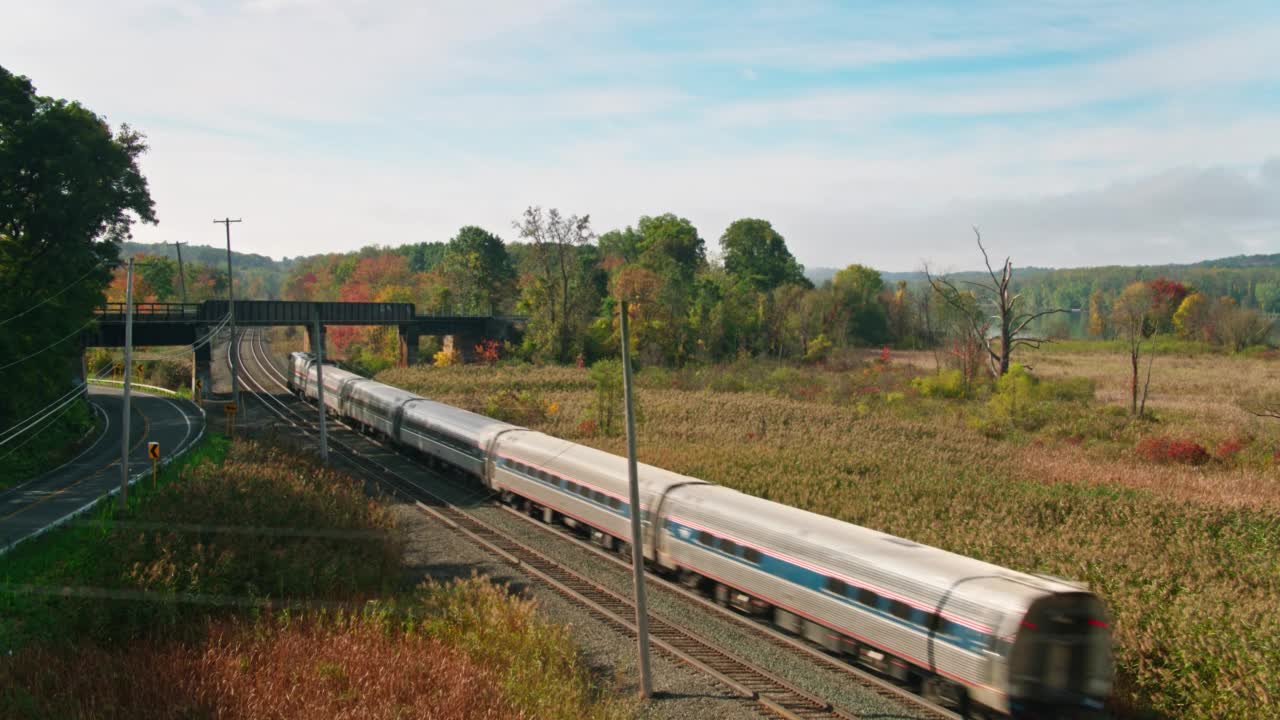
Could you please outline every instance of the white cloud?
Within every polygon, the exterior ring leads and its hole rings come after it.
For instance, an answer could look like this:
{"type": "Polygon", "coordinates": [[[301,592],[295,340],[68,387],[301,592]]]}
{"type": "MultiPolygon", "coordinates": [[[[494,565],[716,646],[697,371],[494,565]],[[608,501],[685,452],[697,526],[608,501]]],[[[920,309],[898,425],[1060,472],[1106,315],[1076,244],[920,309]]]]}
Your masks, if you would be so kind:
{"type": "MultiPolygon", "coordinates": [[[[139,239],[220,243],[212,218],[230,213],[246,220],[233,231],[237,248],[280,256],[448,238],[463,224],[481,224],[510,238],[510,222],[530,202],[593,215],[598,231],[635,222],[638,215],[670,211],[692,218],[712,245],[728,222],[745,215],[770,218],[807,265],[841,265],[858,260],[890,269],[912,269],[924,258],[965,268],[973,263],[968,227],[976,223],[1026,265],[1200,258],[1275,247],[1280,158],[1261,164],[1280,134],[1280,115],[1265,105],[1248,112],[1198,106],[1205,94],[1279,79],[1280,31],[1273,23],[1226,31],[1211,22],[1190,40],[1153,41],[1091,63],[979,74],[969,83],[905,80],[873,90],[839,87],[783,94],[774,86],[789,72],[866,67],[906,60],[980,57],[1040,49],[1089,50],[1099,36],[1127,36],[1173,20],[1125,12],[1018,32],[1018,23],[1042,20],[1039,9],[1013,8],[992,27],[972,35],[947,25],[954,13],[932,20],[950,34],[918,37],[807,43],[772,22],[824,22],[788,5],[754,26],[766,44],[693,33],[686,44],[658,53],[633,42],[632,29],[671,21],[652,8],[603,11],[574,4],[345,3],[338,0],[256,0],[233,6],[136,0],[110,4],[0,1],[6,68],[31,75],[42,93],[78,98],[116,123],[126,120],[148,132],[153,150],[143,159],[163,225],[138,230],[139,239]],[[992,120],[954,136],[897,129],[903,115],[982,116],[998,113],[1067,112],[1089,103],[1155,96],[1153,109],[1118,120],[1064,120],[1028,126],[992,120]],[[774,125],[788,129],[786,143],[768,134],[774,125]],[[700,74],[707,85],[685,84],[685,73],[700,74]],[[741,95],[708,83],[744,87],[741,95]]],[[[902,24],[896,12],[877,10],[860,31],[902,24]]]]}

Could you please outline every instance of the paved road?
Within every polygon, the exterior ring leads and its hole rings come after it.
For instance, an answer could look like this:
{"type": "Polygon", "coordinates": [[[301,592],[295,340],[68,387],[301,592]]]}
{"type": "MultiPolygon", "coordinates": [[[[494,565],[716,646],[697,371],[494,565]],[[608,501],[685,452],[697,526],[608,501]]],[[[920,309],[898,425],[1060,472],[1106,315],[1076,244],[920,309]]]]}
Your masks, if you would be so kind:
{"type": "MultiPolygon", "coordinates": [[[[95,501],[120,485],[120,446],[122,391],[119,387],[90,385],[90,400],[97,413],[106,417],[106,429],[97,440],[69,462],[43,475],[0,493],[0,551],[95,501]]],[[[171,455],[195,440],[204,420],[195,406],[188,401],[135,391],[131,392],[130,475],[150,469],[146,442],[158,441],[165,456],[171,455]]]]}

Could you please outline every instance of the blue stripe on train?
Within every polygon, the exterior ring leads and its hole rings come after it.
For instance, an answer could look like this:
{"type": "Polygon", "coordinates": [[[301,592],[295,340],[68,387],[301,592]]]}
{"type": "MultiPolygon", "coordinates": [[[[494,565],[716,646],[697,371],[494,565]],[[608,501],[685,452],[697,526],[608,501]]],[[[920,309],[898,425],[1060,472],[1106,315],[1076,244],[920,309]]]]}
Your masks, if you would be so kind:
{"type": "MultiPolygon", "coordinates": [[[[834,594],[826,589],[827,576],[762,552],[758,562],[750,562],[737,553],[725,552],[718,547],[718,538],[713,541],[716,545],[708,546],[697,542],[700,531],[669,519],[665,523],[669,535],[673,538],[758,570],[772,576],[837,600],[854,609],[923,634],[928,632],[925,613],[917,609],[911,609],[911,621],[890,613],[891,602],[888,598],[878,597],[875,606],[864,605],[847,596],[834,594]]],[[[580,486],[584,484],[544,471],[536,470],[508,458],[499,458],[498,463],[503,469],[531,481],[554,489],[624,518],[630,518],[630,504],[622,500],[617,507],[568,490],[567,486],[571,481],[580,486]]],[[[979,652],[988,647],[991,640],[990,635],[943,619],[934,640],[972,652],[979,652]]],[[[856,592],[858,587],[850,585],[850,589],[856,592]]]]}

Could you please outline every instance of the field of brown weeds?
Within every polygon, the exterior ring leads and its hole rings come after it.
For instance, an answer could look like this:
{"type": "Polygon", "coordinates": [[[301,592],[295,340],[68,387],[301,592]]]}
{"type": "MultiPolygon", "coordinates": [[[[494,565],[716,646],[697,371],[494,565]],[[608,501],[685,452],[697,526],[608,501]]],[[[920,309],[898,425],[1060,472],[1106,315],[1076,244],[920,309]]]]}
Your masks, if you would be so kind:
{"type": "Polygon", "coordinates": [[[429,718],[606,718],[626,716],[631,710],[598,688],[565,630],[542,622],[532,604],[480,579],[402,589],[401,544],[387,510],[364,495],[360,481],[317,464],[309,456],[270,443],[242,441],[232,445],[216,435],[191,456],[166,471],[158,490],[140,484],[128,511],[117,513],[111,501],[90,521],[51,532],[0,558],[0,717],[7,718],[429,718]]]}
{"type": "MultiPolygon", "coordinates": [[[[988,399],[940,400],[913,394],[910,378],[932,370],[932,356],[926,353],[826,370],[751,364],[677,371],[647,370],[638,376],[643,417],[639,446],[641,460],[765,497],[1028,572],[1044,572],[1089,582],[1110,606],[1117,645],[1118,685],[1112,707],[1125,718],[1271,718],[1280,693],[1280,483],[1270,450],[1280,430],[1238,411],[1233,400],[1241,392],[1277,381],[1268,361],[1218,356],[1159,358],[1151,381],[1156,420],[1131,422],[1115,406],[1125,382],[1122,360],[1110,355],[1046,353],[1027,358],[1041,377],[1088,376],[1096,379],[1098,400],[1049,404],[1043,428],[994,435],[983,431],[988,399]],[[1136,455],[1133,445],[1153,432],[1193,436],[1211,447],[1231,435],[1249,438],[1248,453],[1194,467],[1148,463],[1136,455]]],[[[522,397],[521,408],[539,404],[544,411],[526,415],[535,428],[622,454],[624,438],[601,436],[589,420],[592,386],[585,370],[554,367],[467,367],[388,370],[379,379],[439,400],[482,412],[504,398],[522,397]]]]}

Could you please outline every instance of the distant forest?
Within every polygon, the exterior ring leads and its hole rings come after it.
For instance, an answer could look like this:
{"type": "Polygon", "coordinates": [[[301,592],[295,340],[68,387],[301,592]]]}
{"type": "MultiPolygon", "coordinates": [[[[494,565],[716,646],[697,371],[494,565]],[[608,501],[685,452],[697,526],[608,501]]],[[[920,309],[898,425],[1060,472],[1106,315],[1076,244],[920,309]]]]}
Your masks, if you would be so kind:
{"type": "MultiPolygon", "coordinates": [[[[720,261],[708,261],[705,241],[690,221],[671,214],[641,217],[636,225],[595,235],[586,219],[530,207],[512,242],[470,225],[448,240],[277,260],[259,255],[236,253],[237,295],[243,298],[415,302],[420,312],[526,315],[532,319],[523,346],[503,348],[502,355],[565,362],[617,355],[616,298],[621,292],[645,300],[635,317],[636,341],[642,362],[672,365],[758,356],[818,361],[839,347],[928,347],[955,343],[965,321],[939,302],[923,273],[882,273],[863,265],[805,270],[788,251],[785,239],[765,220],[747,218],[734,222],[719,238],[720,261]]],[[[1021,295],[1021,311],[1068,310],[1034,322],[1026,331],[1055,338],[1114,338],[1113,305],[1130,285],[1145,284],[1162,296],[1152,314],[1153,328],[1191,340],[1234,348],[1269,341],[1272,316],[1280,312],[1280,255],[1254,255],[1184,264],[1054,269],[1014,266],[1012,291],[1021,295]],[[1176,324],[1175,314],[1190,296],[1187,309],[1176,324]]],[[[126,243],[121,253],[139,256],[139,299],[177,301],[181,293],[174,246],[126,243]]],[[[188,300],[226,296],[225,251],[219,247],[183,246],[188,300]]],[[[395,339],[376,329],[347,328],[333,332],[334,349],[370,372],[386,366],[395,355],[395,339]]],[[[948,274],[959,285],[990,280],[985,271],[948,274]]],[[[981,297],[974,295],[968,313],[991,314],[981,297]]],[[[123,276],[119,270],[109,294],[123,296],[123,276]]]]}

